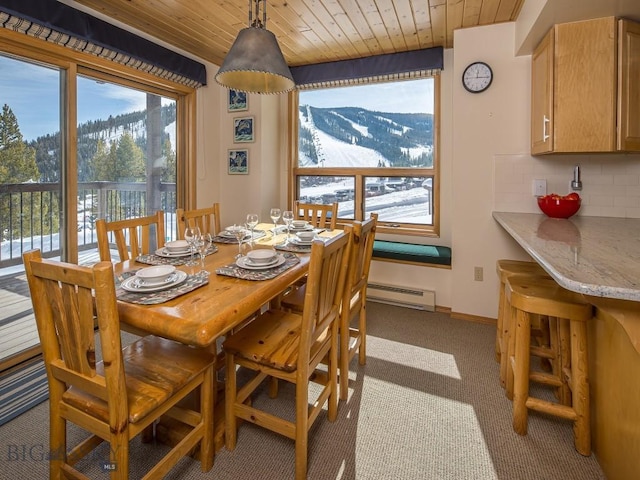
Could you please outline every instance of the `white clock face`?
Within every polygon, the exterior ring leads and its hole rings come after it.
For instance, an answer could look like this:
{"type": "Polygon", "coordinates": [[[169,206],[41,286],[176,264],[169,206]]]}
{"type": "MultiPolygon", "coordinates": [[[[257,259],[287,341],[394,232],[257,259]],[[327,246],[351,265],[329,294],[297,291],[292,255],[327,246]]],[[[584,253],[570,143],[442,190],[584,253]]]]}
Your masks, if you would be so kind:
{"type": "Polygon", "coordinates": [[[487,89],[491,84],[493,75],[490,67],[486,63],[480,62],[476,62],[469,65],[464,71],[462,81],[466,90],[473,93],[478,93],[487,89]]]}

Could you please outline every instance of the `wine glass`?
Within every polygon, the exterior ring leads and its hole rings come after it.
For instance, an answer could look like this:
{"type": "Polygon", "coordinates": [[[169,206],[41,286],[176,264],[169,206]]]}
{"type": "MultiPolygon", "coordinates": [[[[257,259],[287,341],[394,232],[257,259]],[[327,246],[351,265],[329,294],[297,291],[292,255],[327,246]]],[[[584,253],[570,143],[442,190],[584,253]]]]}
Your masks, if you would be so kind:
{"type": "Polygon", "coordinates": [[[209,276],[209,272],[205,268],[205,259],[207,250],[210,248],[212,242],[212,238],[210,233],[205,234],[201,234],[196,238],[195,245],[200,255],[200,263],[201,269],[200,274],[209,276]]]}
{"type": "Polygon", "coordinates": [[[274,223],[274,237],[277,233],[277,222],[279,219],[281,215],[281,210],[278,208],[272,208],[270,211],[270,216],[272,220],[274,223]]]}
{"type": "Polygon", "coordinates": [[[192,226],[194,227],[188,225],[185,229],[184,236],[185,239],[189,245],[190,251],[191,256],[189,261],[184,264],[190,266],[195,266],[198,262],[194,259],[194,255],[195,245],[196,238],[202,236],[198,226],[192,226]]]}
{"type": "Polygon", "coordinates": [[[243,240],[247,233],[247,232],[242,225],[234,225],[228,230],[231,230],[238,242],[238,253],[235,258],[239,258],[243,256],[242,251],[242,246],[243,240]]]}
{"type": "Polygon", "coordinates": [[[283,220],[286,224],[287,228],[287,236],[286,243],[289,243],[290,233],[291,224],[294,219],[294,216],[293,211],[287,210],[289,211],[284,211],[282,215],[283,220]]]}
{"type": "Polygon", "coordinates": [[[246,222],[247,227],[251,230],[251,243],[253,246],[254,238],[254,230],[257,225],[259,221],[259,218],[257,214],[251,214],[251,213],[247,215],[246,222]]]}

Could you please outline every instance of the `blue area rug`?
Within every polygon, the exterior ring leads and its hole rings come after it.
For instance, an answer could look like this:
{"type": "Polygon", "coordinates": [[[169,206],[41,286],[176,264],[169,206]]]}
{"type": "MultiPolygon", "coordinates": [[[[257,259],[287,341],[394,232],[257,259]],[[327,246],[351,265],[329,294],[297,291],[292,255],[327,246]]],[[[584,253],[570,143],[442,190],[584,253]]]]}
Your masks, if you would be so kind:
{"type": "Polygon", "coordinates": [[[48,389],[46,369],[42,360],[38,358],[30,360],[6,373],[0,373],[0,425],[3,425],[31,408],[48,399],[49,394],[48,389]]]}

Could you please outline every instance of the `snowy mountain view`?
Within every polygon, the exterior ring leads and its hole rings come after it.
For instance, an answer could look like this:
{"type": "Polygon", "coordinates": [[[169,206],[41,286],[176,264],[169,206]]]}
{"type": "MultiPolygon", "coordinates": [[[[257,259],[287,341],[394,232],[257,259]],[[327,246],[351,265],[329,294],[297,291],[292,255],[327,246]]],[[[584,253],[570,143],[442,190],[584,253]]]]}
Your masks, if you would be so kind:
{"type": "MultiPolygon", "coordinates": [[[[433,166],[433,118],[432,114],[386,113],[353,107],[320,108],[301,104],[299,111],[299,166],[305,168],[376,168],[385,167],[408,168],[429,168],[433,166]]],[[[390,222],[432,224],[432,199],[433,179],[429,177],[369,177],[366,184],[365,213],[378,212],[380,221],[390,222]]],[[[326,204],[338,201],[340,218],[354,218],[354,178],[350,176],[338,177],[310,176],[301,178],[299,197],[301,201],[326,204]]]]}

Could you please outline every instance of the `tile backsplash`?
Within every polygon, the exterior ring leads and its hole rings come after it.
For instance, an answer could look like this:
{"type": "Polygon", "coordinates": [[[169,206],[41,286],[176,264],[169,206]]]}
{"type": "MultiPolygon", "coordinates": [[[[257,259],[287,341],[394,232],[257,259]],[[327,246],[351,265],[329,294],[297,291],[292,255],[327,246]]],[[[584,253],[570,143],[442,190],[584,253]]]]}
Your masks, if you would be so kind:
{"type": "Polygon", "coordinates": [[[577,215],[640,218],[640,154],[551,155],[535,157],[527,154],[502,154],[494,156],[494,211],[534,213],[540,212],[533,194],[533,181],[539,178],[547,181],[547,193],[557,193],[563,195],[571,192],[571,183],[576,165],[580,165],[581,172],[582,190],[578,191],[582,199],[582,205],[577,215]]]}

